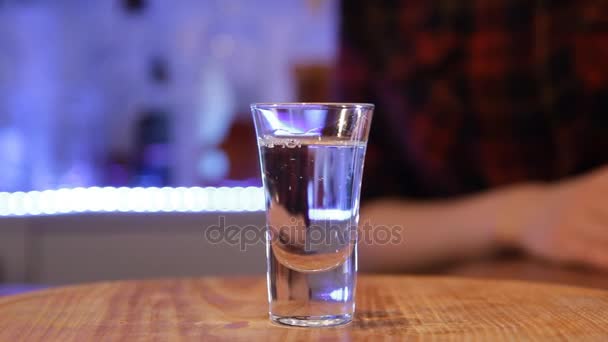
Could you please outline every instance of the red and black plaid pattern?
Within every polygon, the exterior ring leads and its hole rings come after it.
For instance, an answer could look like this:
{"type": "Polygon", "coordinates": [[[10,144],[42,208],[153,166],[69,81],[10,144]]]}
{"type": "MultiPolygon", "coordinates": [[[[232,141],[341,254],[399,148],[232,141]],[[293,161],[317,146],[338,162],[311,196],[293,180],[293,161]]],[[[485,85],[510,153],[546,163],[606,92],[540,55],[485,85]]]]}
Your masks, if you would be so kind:
{"type": "Polygon", "coordinates": [[[457,195],[517,182],[535,180],[549,181],[586,171],[608,161],[608,1],[598,0],[386,0],[380,1],[344,0],[342,4],[341,47],[337,81],[341,101],[370,101],[377,105],[369,146],[364,193],[368,195],[406,195],[428,197],[457,195]]]}

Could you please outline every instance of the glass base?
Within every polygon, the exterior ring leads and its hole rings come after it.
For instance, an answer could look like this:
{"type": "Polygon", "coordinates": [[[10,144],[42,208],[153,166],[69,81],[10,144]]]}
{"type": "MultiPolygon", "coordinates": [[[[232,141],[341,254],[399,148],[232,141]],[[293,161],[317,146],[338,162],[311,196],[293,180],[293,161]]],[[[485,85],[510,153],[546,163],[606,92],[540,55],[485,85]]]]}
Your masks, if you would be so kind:
{"type": "Polygon", "coordinates": [[[329,327],[343,325],[350,323],[352,320],[352,314],[335,315],[315,316],[279,316],[270,314],[270,319],[274,322],[283,325],[299,327],[329,327]]]}

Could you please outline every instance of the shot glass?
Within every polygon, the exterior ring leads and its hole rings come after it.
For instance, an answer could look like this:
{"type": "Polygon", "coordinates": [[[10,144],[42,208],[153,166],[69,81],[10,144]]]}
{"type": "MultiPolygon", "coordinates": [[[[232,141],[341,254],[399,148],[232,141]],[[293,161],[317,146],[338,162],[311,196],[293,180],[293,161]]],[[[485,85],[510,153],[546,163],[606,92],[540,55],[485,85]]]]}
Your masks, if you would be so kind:
{"type": "Polygon", "coordinates": [[[357,261],[357,229],[359,218],[359,201],[365,153],[374,106],[370,104],[346,103],[258,103],[251,106],[257,136],[262,178],[265,195],[267,228],[266,232],[267,274],[270,320],[280,324],[305,327],[321,327],[345,324],[352,320],[355,308],[357,261]]]}

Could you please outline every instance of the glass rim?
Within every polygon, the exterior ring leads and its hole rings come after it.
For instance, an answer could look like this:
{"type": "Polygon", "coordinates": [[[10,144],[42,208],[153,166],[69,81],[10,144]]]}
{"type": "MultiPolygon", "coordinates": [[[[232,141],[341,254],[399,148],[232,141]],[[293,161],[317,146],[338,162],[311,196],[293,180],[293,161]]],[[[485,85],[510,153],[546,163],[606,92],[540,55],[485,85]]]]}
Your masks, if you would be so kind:
{"type": "Polygon", "coordinates": [[[375,105],[370,103],[355,103],[343,102],[345,103],[337,102],[262,102],[258,103],[253,103],[250,105],[251,109],[291,109],[296,108],[300,109],[304,108],[319,109],[319,108],[324,109],[374,109],[375,105]]]}

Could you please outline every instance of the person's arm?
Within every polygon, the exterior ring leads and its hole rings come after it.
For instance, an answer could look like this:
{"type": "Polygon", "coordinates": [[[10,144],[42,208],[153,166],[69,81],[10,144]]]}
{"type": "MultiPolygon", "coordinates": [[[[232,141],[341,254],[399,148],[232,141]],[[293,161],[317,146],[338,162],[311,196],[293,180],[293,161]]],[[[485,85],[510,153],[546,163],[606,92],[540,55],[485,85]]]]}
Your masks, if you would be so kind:
{"type": "Polygon", "coordinates": [[[363,271],[399,271],[437,263],[488,255],[505,245],[506,232],[510,231],[509,227],[517,221],[526,221],[534,202],[542,192],[542,186],[529,184],[513,187],[455,200],[443,201],[422,202],[394,199],[377,200],[364,206],[361,214],[360,264],[363,271]],[[374,238],[373,230],[389,228],[392,239],[388,242],[374,238]],[[365,231],[371,228],[371,232],[365,231]]]}
{"type": "Polygon", "coordinates": [[[361,212],[360,237],[359,249],[361,270],[383,272],[409,270],[442,262],[486,256],[504,247],[514,247],[551,261],[582,264],[608,269],[608,206],[604,197],[608,190],[608,169],[602,169],[587,175],[554,184],[530,184],[518,185],[456,200],[436,202],[415,202],[393,199],[377,200],[364,205],[361,212]],[[380,226],[387,227],[394,226],[401,227],[400,233],[394,229],[391,241],[374,241],[373,235],[366,231],[368,222],[372,231],[380,226]]]}

